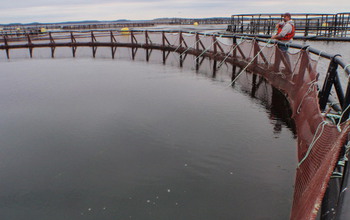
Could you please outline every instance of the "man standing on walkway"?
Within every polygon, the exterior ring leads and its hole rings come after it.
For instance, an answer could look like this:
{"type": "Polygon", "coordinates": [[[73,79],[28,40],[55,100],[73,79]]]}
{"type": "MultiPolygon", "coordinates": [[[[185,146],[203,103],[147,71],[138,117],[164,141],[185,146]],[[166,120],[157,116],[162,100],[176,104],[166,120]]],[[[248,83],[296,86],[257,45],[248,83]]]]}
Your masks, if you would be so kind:
{"type": "MultiPolygon", "coordinates": [[[[295,34],[295,28],[294,23],[291,18],[291,14],[289,13],[285,13],[283,16],[283,21],[276,25],[277,30],[277,34],[272,36],[271,38],[274,39],[276,39],[284,43],[288,43],[291,42],[295,34]]],[[[279,48],[284,52],[288,51],[288,47],[284,45],[279,45],[279,48]]]]}

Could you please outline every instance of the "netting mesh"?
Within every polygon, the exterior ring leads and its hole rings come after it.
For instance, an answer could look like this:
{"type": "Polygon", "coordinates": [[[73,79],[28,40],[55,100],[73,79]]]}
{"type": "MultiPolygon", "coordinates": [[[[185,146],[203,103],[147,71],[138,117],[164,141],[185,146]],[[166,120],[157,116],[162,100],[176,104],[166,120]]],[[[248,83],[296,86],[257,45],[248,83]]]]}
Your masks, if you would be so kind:
{"type": "MultiPolygon", "coordinates": [[[[323,116],[319,107],[318,90],[318,86],[317,61],[311,59],[309,52],[305,50],[293,51],[296,53],[285,53],[280,50],[277,45],[260,45],[257,41],[253,40],[249,41],[243,40],[237,41],[238,45],[232,45],[229,41],[218,38],[216,46],[224,50],[224,55],[231,54],[232,56],[231,62],[241,65],[242,68],[249,65],[249,70],[253,70],[258,74],[262,75],[276,88],[283,92],[288,99],[293,113],[292,116],[295,122],[297,131],[298,165],[296,171],[295,188],[293,198],[293,204],[290,218],[294,220],[307,219],[315,219],[319,210],[331,175],[337,162],[341,147],[344,145],[349,131],[349,121],[340,125],[340,130],[323,116]]],[[[217,38],[201,37],[206,46],[213,47],[212,43],[217,38]]],[[[217,47],[215,53],[221,53],[217,47]]]]}
{"type": "MultiPolygon", "coordinates": [[[[293,199],[293,205],[291,215],[291,219],[315,219],[321,204],[323,196],[326,190],[328,182],[335,166],[341,147],[346,140],[348,129],[348,123],[341,125],[341,132],[337,129],[336,125],[330,123],[321,113],[318,102],[317,74],[316,70],[317,62],[309,58],[309,52],[302,50],[295,54],[287,53],[283,53],[276,47],[265,47],[262,52],[268,62],[266,63],[263,57],[259,56],[258,64],[266,65],[267,71],[261,73],[273,86],[284,92],[288,99],[293,113],[292,117],[295,121],[297,130],[297,136],[298,158],[299,164],[296,171],[295,187],[293,199]]],[[[243,44],[242,50],[245,50],[246,59],[250,60],[255,53],[248,53],[249,46],[243,44]]]]}

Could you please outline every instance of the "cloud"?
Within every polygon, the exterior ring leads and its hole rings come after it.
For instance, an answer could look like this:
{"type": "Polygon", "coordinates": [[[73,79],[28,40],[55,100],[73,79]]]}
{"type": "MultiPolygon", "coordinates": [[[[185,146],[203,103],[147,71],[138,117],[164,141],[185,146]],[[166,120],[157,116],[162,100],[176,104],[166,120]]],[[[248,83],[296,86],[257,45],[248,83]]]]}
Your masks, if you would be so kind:
{"type": "Polygon", "coordinates": [[[16,4],[10,1],[4,1],[0,10],[0,19],[1,23],[25,22],[56,22],[67,21],[90,20],[106,20],[129,19],[133,20],[146,19],[150,19],[162,17],[185,17],[189,18],[212,17],[228,17],[232,14],[249,13],[281,13],[285,12],[298,13],[332,13],[341,12],[346,8],[350,8],[350,2],[343,0],[339,0],[336,5],[327,0],[296,0],[292,2],[283,0],[270,0],[266,1],[262,0],[221,0],[217,1],[207,0],[181,0],[177,1],[173,0],[131,0],[127,1],[123,0],[64,0],[57,1],[49,0],[16,0],[16,4]]]}

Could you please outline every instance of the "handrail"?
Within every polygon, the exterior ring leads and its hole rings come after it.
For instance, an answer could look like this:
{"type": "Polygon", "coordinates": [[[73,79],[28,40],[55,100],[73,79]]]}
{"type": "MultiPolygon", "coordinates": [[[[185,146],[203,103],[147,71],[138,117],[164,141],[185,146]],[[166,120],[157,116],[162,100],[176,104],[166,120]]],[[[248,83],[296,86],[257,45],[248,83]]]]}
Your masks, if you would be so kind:
{"type": "MultiPolygon", "coordinates": [[[[181,30],[182,33],[187,34],[196,34],[200,35],[220,37],[227,38],[240,38],[248,40],[254,40],[266,43],[271,40],[249,36],[242,34],[231,34],[209,33],[205,33],[190,31],[181,30]]],[[[272,43],[274,43],[296,49],[304,49],[308,48],[308,51],[314,54],[330,60],[337,54],[331,54],[312,47],[294,43],[285,43],[274,40],[273,39],[272,43]]],[[[126,31],[111,29],[107,29],[105,30],[84,30],[62,31],[53,31],[48,33],[62,34],[67,33],[88,33],[95,32],[93,33],[99,32],[109,34],[110,31],[114,31],[122,33],[126,31]]],[[[126,32],[141,33],[147,32],[152,33],[179,33],[179,30],[140,30],[134,29],[136,30],[129,30],[126,32]]],[[[337,56],[334,61],[338,64],[343,68],[348,64],[340,57],[342,56],[337,56]]],[[[350,77],[350,68],[348,68],[344,70],[350,77]]],[[[9,43],[11,38],[8,38],[9,43]]],[[[43,39],[38,39],[41,40],[43,39]]]]}
{"type": "MultiPolygon", "coordinates": [[[[6,35],[1,39],[4,44],[0,45],[0,49],[5,49],[8,54],[8,49],[21,48],[29,48],[31,53],[33,47],[43,47],[70,46],[75,50],[77,46],[88,46],[93,47],[95,56],[95,47],[100,46],[113,46],[136,47],[150,48],[152,46],[158,49],[161,49],[162,45],[157,45],[152,43],[140,44],[136,42],[127,43],[115,42],[99,42],[92,39],[91,42],[79,42],[53,43],[51,42],[53,34],[60,34],[66,39],[71,39],[74,34],[78,34],[73,38],[97,36],[108,36],[114,32],[117,34],[130,33],[134,39],[134,35],[145,33],[146,37],[150,33],[170,33],[189,34],[207,36],[211,36],[214,38],[225,38],[232,39],[232,42],[237,42],[237,38],[266,43],[272,43],[287,46],[291,48],[303,50],[308,50],[308,52],[327,59],[331,61],[330,66],[334,67],[329,69],[326,78],[330,78],[330,81],[324,84],[322,91],[327,91],[329,92],[333,85],[334,85],[337,91],[339,101],[343,110],[350,104],[350,82],[349,80],[345,95],[340,90],[338,77],[337,70],[338,65],[343,68],[347,75],[350,76],[350,68],[345,68],[349,66],[339,54],[331,54],[312,47],[294,43],[285,43],[274,40],[247,36],[243,34],[211,33],[205,33],[182,30],[129,30],[125,31],[119,30],[75,30],[73,31],[55,31],[40,35],[31,35],[34,36],[38,36],[38,38],[32,37],[31,39],[29,34],[24,35],[20,38],[9,37],[6,35]],[[17,40],[27,42],[27,44],[19,45],[8,44],[17,40]],[[50,44],[35,44],[34,41],[50,40],[50,44]],[[78,35],[83,33],[83,36],[78,35]]],[[[323,110],[329,98],[329,94],[320,94],[320,106],[323,110]]],[[[181,52],[191,52],[185,48],[181,52]]],[[[169,50],[175,50],[167,48],[169,50]]]]}

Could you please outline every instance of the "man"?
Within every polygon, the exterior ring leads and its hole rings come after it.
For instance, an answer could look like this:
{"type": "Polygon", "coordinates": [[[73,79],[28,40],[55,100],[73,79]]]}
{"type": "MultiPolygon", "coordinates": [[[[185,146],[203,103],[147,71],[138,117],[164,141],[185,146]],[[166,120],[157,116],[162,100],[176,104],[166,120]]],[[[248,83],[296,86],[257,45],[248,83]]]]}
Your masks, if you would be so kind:
{"type": "MultiPolygon", "coordinates": [[[[277,34],[272,36],[271,38],[274,39],[276,39],[284,43],[288,43],[291,42],[295,34],[295,28],[294,23],[291,18],[291,14],[289,13],[285,13],[283,16],[283,21],[276,25],[277,30],[277,34]]],[[[288,47],[284,45],[279,45],[279,48],[284,52],[288,51],[288,47]]]]}

